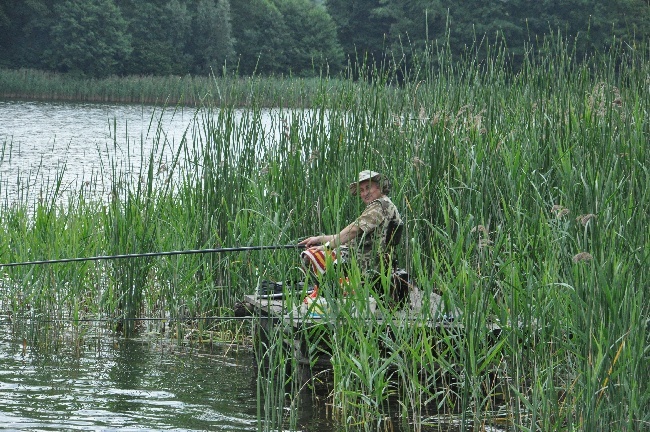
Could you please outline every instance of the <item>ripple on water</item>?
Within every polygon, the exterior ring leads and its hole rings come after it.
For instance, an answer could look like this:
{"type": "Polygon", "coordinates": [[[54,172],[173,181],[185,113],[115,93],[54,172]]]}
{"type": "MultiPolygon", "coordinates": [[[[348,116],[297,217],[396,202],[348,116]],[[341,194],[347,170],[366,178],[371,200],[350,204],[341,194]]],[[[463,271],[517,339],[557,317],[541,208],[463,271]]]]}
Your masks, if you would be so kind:
{"type": "Polygon", "coordinates": [[[203,356],[180,352],[162,355],[155,345],[140,340],[120,340],[118,345],[109,341],[90,341],[89,345],[80,350],[60,350],[50,353],[30,346],[23,354],[22,340],[16,342],[10,334],[8,326],[0,326],[0,430],[213,430],[238,431],[257,430],[257,411],[254,356],[248,349],[235,351],[225,348],[209,356],[203,356]]]}

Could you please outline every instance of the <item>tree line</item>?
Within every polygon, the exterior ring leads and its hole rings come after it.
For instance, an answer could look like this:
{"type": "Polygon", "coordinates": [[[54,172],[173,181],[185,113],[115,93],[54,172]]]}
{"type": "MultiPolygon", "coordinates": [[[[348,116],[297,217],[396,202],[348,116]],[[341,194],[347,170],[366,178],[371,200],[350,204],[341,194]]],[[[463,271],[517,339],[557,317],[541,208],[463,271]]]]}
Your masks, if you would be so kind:
{"type": "Polygon", "coordinates": [[[515,66],[527,48],[534,47],[544,35],[558,34],[573,41],[578,58],[622,40],[632,45],[650,35],[650,0],[466,0],[462,2],[450,0],[0,0],[0,68],[29,68],[67,73],[87,77],[102,77],[112,75],[167,75],[235,73],[244,76],[256,74],[306,77],[339,73],[352,64],[374,67],[389,65],[407,67],[422,54],[444,50],[454,55],[463,55],[468,49],[477,51],[497,43],[506,47],[515,66]]]}

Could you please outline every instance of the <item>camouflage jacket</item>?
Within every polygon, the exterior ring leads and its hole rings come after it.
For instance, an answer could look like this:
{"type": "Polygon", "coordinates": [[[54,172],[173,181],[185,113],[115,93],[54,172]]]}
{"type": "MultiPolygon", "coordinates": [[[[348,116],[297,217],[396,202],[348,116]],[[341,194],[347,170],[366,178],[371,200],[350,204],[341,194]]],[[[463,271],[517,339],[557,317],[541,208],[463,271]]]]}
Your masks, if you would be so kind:
{"type": "Polygon", "coordinates": [[[386,241],[390,222],[401,223],[401,218],[396,207],[388,196],[383,196],[368,204],[364,211],[354,222],[361,230],[362,234],[351,241],[349,245],[351,252],[354,253],[358,264],[363,273],[367,273],[371,271],[379,271],[381,266],[380,261],[382,256],[386,251],[386,241]]]}

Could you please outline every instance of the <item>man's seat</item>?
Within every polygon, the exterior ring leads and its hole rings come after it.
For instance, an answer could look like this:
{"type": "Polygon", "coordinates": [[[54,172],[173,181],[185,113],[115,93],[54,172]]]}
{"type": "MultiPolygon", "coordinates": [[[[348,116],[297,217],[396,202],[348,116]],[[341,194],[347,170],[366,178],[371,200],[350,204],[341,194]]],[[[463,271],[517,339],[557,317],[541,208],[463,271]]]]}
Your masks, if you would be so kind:
{"type": "Polygon", "coordinates": [[[389,250],[393,248],[398,245],[401,239],[404,225],[403,222],[396,222],[395,220],[391,220],[388,224],[386,237],[385,242],[386,248],[389,250]]]}
{"type": "MultiPolygon", "coordinates": [[[[408,295],[411,285],[410,278],[406,271],[397,267],[397,259],[395,255],[395,249],[399,244],[401,240],[404,228],[404,222],[390,221],[387,228],[385,243],[385,250],[383,256],[385,268],[391,268],[391,279],[389,296],[390,302],[393,306],[398,308],[403,306],[407,303],[408,295]]],[[[384,296],[380,296],[385,300],[384,296]]]]}
{"type": "Polygon", "coordinates": [[[383,255],[384,265],[389,266],[394,270],[397,265],[397,258],[395,255],[395,249],[401,240],[404,224],[400,221],[391,220],[388,224],[386,234],[385,243],[385,247],[383,255]]]}

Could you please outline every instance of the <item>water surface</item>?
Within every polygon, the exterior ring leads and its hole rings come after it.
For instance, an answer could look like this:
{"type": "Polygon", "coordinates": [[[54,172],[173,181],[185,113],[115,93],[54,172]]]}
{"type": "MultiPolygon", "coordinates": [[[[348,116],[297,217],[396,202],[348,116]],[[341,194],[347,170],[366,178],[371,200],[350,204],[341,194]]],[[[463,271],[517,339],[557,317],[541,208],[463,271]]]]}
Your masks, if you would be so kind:
{"type": "Polygon", "coordinates": [[[214,345],[208,350],[178,346],[162,339],[121,339],[106,334],[88,336],[80,343],[67,341],[45,348],[17,338],[12,332],[12,326],[5,320],[0,327],[0,427],[9,430],[201,430],[249,431],[258,430],[256,386],[257,369],[252,351],[246,348],[227,345],[214,345]]]}
{"type": "MultiPolygon", "coordinates": [[[[171,168],[176,153],[180,155],[179,163],[183,163],[185,156],[200,149],[211,128],[218,127],[219,110],[215,109],[90,103],[40,102],[0,100],[0,198],[11,203],[18,201],[29,202],[41,198],[43,191],[52,191],[58,181],[61,190],[76,193],[86,184],[100,195],[106,194],[114,176],[127,176],[128,180],[137,182],[143,165],[147,166],[152,150],[155,158],[153,162],[157,173],[171,168]]],[[[238,109],[233,112],[234,127],[230,139],[233,150],[244,140],[249,141],[254,138],[236,125],[243,124],[248,128],[255,128],[254,139],[259,140],[258,148],[274,146],[294,115],[313,116],[311,111],[265,109],[255,113],[249,110],[238,109]]]]}

